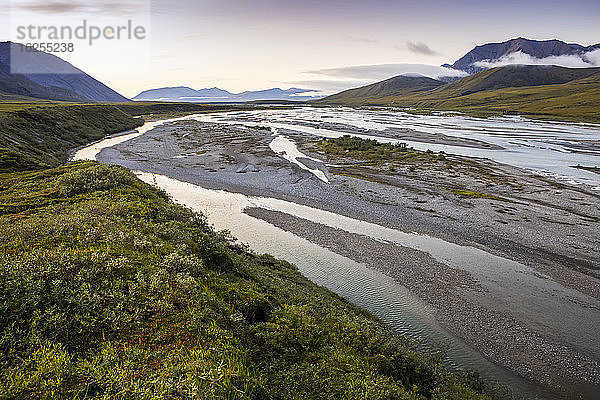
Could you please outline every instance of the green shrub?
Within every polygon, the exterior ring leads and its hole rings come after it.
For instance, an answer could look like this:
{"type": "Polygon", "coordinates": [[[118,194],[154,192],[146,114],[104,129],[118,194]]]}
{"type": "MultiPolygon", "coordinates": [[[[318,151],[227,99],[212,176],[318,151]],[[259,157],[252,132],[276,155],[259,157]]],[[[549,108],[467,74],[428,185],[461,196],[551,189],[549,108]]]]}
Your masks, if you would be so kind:
{"type": "Polygon", "coordinates": [[[57,181],[57,185],[61,195],[66,197],[98,191],[122,187],[135,183],[137,179],[133,173],[125,168],[121,168],[100,164],[96,164],[89,168],[72,171],[61,176],[57,181]]]}
{"type": "Polygon", "coordinates": [[[0,174],[0,308],[0,398],[116,398],[149,399],[197,398],[216,399],[486,399],[445,371],[438,356],[418,354],[409,342],[394,335],[372,315],[303,277],[294,266],[266,255],[254,255],[225,233],[214,232],[203,217],[169,201],[165,194],[143,183],[123,168],[92,163],[76,163],[55,169],[21,174],[0,174]]]}

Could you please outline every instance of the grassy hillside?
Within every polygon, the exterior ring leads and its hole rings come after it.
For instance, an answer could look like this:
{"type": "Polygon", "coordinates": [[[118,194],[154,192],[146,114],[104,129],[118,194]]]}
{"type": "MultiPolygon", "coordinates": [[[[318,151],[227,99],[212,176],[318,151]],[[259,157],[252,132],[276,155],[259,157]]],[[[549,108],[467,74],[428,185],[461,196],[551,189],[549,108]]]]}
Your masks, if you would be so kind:
{"type": "Polygon", "coordinates": [[[600,73],[600,68],[569,68],[546,65],[532,65],[528,66],[518,65],[510,65],[506,66],[494,68],[483,71],[477,74],[466,77],[432,91],[428,94],[432,97],[447,98],[466,95],[482,91],[511,88],[550,85],[567,83],[575,80],[587,78],[593,75],[600,73]]]}
{"type": "Polygon", "coordinates": [[[343,102],[346,100],[363,99],[367,101],[378,99],[382,97],[408,95],[418,92],[430,90],[438,87],[444,85],[444,83],[427,77],[419,76],[398,76],[373,84],[354,89],[347,90],[337,94],[328,97],[323,101],[328,102],[343,102]]]}
{"type": "Polygon", "coordinates": [[[207,104],[185,103],[161,102],[139,102],[120,103],[114,103],[114,105],[123,111],[133,116],[138,116],[152,114],[200,113],[223,111],[228,111],[239,110],[239,111],[256,109],[258,107],[248,104],[207,104]]]}
{"type": "Polygon", "coordinates": [[[116,107],[105,105],[77,105],[73,106],[57,105],[19,109],[18,104],[13,111],[0,112],[0,172],[45,168],[59,165],[67,160],[67,154],[68,150],[100,139],[107,135],[135,128],[144,122],[140,119],[136,119],[127,114],[116,107]]]}
{"type": "Polygon", "coordinates": [[[600,122],[600,68],[574,69],[556,67],[521,66],[512,68],[504,67],[484,71],[430,91],[398,96],[389,96],[376,99],[362,98],[348,98],[341,102],[325,100],[324,103],[356,105],[386,105],[431,110],[453,110],[478,115],[520,114],[538,118],[588,122],[600,122]]]}
{"type": "Polygon", "coordinates": [[[454,98],[443,99],[439,98],[387,99],[395,104],[404,104],[405,106],[440,110],[454,110],[477,114],[518,114],[547,119],[588,122],[600,122],[600,73],[591,77],[571,82],[565,84],[503,89],[484,91],[454,98]]]}
{"type": "Polygon", "coordinates": [[[437,355],[420,355],[366,312],[304,278],[293,266],[265,255],[254,254],[208,226],[202,216],[171,203],[165,195],[140,181],[126,169],[92,163],[77,163],[57,168],[25,173],[0,174],[0,398],[114,398],[341,399],[486,399],[467,386],[466,381],[480,390],[484,387],[474,375],[454,376],[444,371],[437,355]]]}

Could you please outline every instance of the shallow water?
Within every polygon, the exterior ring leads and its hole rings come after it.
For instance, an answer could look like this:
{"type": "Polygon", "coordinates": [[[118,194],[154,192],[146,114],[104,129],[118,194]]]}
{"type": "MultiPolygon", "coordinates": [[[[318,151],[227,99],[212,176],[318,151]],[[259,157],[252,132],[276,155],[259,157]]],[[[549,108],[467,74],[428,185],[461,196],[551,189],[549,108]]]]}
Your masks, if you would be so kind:
{"type": "Polygon", "coordinates": [[[452,369],[468,367],[477,369],[487,380],[507,385],[530,398],[551,398],[548,394],[510,372],[488,361],[460,340],[449,333],[436,322],[431,308],[405,288],[386,275],[265,222],[244,214],[243,210],[248,207],[260,207],[287,212],[303,217],[314,215],[315,223],[332,215],[341,228],[362,233],[386,230],[386,228],[341,216],[316,209],[272,198],[252,197],[237,193],[207,189],[157,174],[138,172],[138,176],[147,183],[155,185],[168,192],[176,202],[205,214],[210,222],[219,230],[227,229],[241,242],[249,244],[255,252],[268,253],[297,265],[300,272],[312,281],[329,289],[375,314],[396,332],[412,339],[422,341],[424,348],[433,349],[440,343],[448,346],[446,363],[452,369]]]}
{"type": "Polygon", "coordinates": [[[502,150],[485,149],[393,139],[358,133],[351,135],[391,143],[403,142],[419,150],[443,151],[450,154],[486,158],[505,164],[528,169],[573,184],[587,184],[596,190],[600,190],[600,175],[571,167],[579,165],[600,167],[600,124],[588,124],[549,122],[530,120],[519,117],[475,118],[459,115],[417,115],[399,111],[382,110],[378,111],[343,108],[313,108],[307,107],[286,110],[264,110],[245,112],[226,113],[201,116],[198,120],[267,126],[298,131],[320,137],[339,137],[350,133],[301,125],[307,122],[318,124],[323,122],[336,123],[363,129],[382,131],[388,128],[404,128],[432,134],[438,133],[444,135],[477,140],[502,147],[502,150]]]}
{"type": "Polygon", "coordinates": [[[274,153],[279,154],[285,159],[297,165],[301,168],[310,172],[327,184],[329,181],[324,172],[318,169],[314,169],[307,166],[298,159],[309,159],[316,162],[321,163],[321,161],[310,157],[299,151],[295,143],[290,139],[283,135],[279,134],[277,128],[272,128],[274,132],[274,137],[269,146],[274,153]]]}
{"type": "MultiPolygon", "coordinates": [[[[244,195],[206,189],[157,175],[140,173],[141,178],[166,190],[178,201],[206,214],[217,229],[228,229],[241,241],[249,244],[256,251],[269,253],[298,265],[301,272],[309,278],[373,312],[397,332],[421,339],[429,346],[439,342],[449,343],[449,365],[475,367],[487,378],[506,383],[531,398],[549,398],[548,393],[540,394],[539,389],[487,360],[437,324],[429,307],[392,279],[367,267],[243,213],[245,207],[255,206],[280,211],[315,222],[423,251],[449,266],[468,271],[498,299],[502,302],[502,306],[521,311],[521,318],[531,321],[532,325],[554,331],[556,336],[572,343],[577,342],[578,347],[595,358],[599,357],[597,343],[598,312],[593,309],[582,307],[577,303],[587,303],[598,309],[598,302],[578,292],[567,289],[551,280],[537,274],[528,267],[472,247],[459,246],[430,236],[406,233],[321,210],[275,199],[250,197],[244,195]]],[[[326,182],[323,172],[305,165],[302,161],[309,158],[297,149],[294,142],[280,133],[278,129],[290,129],[321,136],[337,137],[346,133],[295,125],[291,122],[290,113],[297,113],[294,118],[315,118],[312,110],[299,110],[226,113],[214,115],[196,115],[146,123],[138,132],[107,139],[77,151],[73,159],[94,159],[101,150],[134,138],[165,122],[189,119],[227,123],[237,123],[231,119],[248,118],[246,125],[270,127],[274,133],[271,148],[275,153],[309,171],[326,182]]],[[[344,123],[354,120],[355,126],[367,125],[372,129],[384,129],[390,118],[396,118],[398,113],[378,112],[376,116],[370,116],[375,122],[360,117],[350,117],[345,110],[325,110],[321,120],[344,123]]],[[[561,131],[563,124],[544,124],[523,128],[520,134],[527,135],[527,140],[561,131]]],[[[573,130],[570,135],[589,134],[590,126],[565,125],[573,130]]],[[[447,126],[456,118],[471,119],[454,116],[444,122],[447,126]]],[[[473,127],[483,123],[479,120],[474,120],[473,127]]],[[[383,141],[394,141],[389,139],[373,137],[383,141]]],[[[423,143],[416,143],[420,146],[433,146],[423,143]]],[[[467,151],[479,149],[458,148],[467,151]]],[[[498,152],[491,150],[480,150],[484,152],[498,152]]]]}

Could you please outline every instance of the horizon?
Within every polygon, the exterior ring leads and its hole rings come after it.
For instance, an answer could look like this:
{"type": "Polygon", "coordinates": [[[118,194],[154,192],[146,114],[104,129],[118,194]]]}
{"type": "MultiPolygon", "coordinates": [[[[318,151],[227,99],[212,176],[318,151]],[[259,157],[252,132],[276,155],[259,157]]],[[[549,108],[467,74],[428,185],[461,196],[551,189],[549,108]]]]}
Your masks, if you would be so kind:
{"type": "MultiPolygon", "coordinates": [[[[240,0],[233,0],[224,4],[211,0],[198,3],[187,0],[166,1],[158,0],[116,5],[100,1],[73,2],[4,0],[10,7],[4,7],[0,15],[9,18],[13,30],[15,21],[69,20],[73,25],[89,17],[92,7],[102,7],[104,20],[127,14],[147,29],[147,40],[134,44],[125,41],[95,44],[85,51],[55,54],[129,98],[149,89],[181,86],[199,89],[216,87],[234,93],[275,88],[293,88],[312,89],[325,94],[360,86],[405,73],[418,73],[431,77],[443,63],[452,63],[478,45],[503,42],[521,37],[533,40],[557,40],[589,46],[600,42],[594,30],[600,5],[592,1],[580,0],[567,4],[556,1],[505,2],[501,4],[480,4],[471,0],[460,1],[449,7],[439,0],[422,2],[379,0],[368,4],[335,0],[321,2],[306,0],[299,2],[263,0],[247,4],[240,0]],[[123,65],[131,66],[140,65],[134,76],[123,65]]],[[[10,41],[12,30],[4,37],[10,41]]]]}

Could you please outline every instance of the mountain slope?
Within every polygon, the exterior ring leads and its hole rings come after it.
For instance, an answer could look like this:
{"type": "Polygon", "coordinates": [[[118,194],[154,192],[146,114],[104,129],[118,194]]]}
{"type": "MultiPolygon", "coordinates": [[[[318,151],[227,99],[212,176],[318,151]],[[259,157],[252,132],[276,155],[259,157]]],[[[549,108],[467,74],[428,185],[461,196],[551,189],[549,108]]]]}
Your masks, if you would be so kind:
{"type": "Polygon", "coordinates": [[[498,67],[483,71],[446,85],[432,92],[432,94],[447,97],[465,95],[482,91],[499,89],[513,87],[536,86],[558,84],[566,83],[572,81],[589,77],[596,74],[600,73],[600,68],[569,68],[547,65],[507,65],[509,66],[498,67]]]}
{"type": "Polygon", "coordinates": [[[86,101],[86,98],[72,91],[62,88],[53,86],[45,87],[33,81],[22,75],[14,74],[10,74],[10,67],[0,61],[0,91],[5,93],[19,96],[23,96],[41,99],[64,101],[86,101]]]}
{"type": "Polygon", "coordinates": [[[324,102],[365,101],[391,96],[396,96],[405,95],[417,92],[430,90],[445,84],[443,82],[423,76],[400,75],[386,80],[354,89],[350,89],[323,99],[324,102]]]}
{"type": "Polygon", "coordinates": [[[586,53],[600,48],[600,44],[585,47],[578,44],[568,44],[559,40],[550,40],[540,41],[521,38],[517,38],[500,43],[490,43],[479,46],[470,51],[449,67],[456,69],[461,70],[471,74],[482,71],[486,68],[472,65],[478,61],[491,60],[496,60],[513,53],[522,52],[536,58],[544,58],[552,56],[575,55],[582,55],[586,53]]]}
{"type": "Polygon", "coordinates": [[[0,90],[8,93],[52,100],[105,102],[124,102],[129,100],[102,83],[76,68],[67,62],[51,54],[37,51],[25,51],[22,45],[9,42],[0,42],[0,90]],[[10,74],[11,61],[19,66],[29,73],[17,74],[10,74]]]}
{"type": "Polygon", "coordinates": [[[7,172],[28,169],[37,169],[59,165],[66,161],[68,150],[102,138],[108,135],[136,128],[143,123],[141,119],[134,118],[113,105],[86,105],[64,106],[53,105],[45,107],[33,107],[7,112],[0,112],[0,172],[7,172]]]}
{"type": "Polygon", "coordinates": [[[471,113],[487,115],[492,114],[516,114],[532,116],[537,118],[559,120],[600,123],[600,116],[598,112],[600,108],[600,72],[587,78],[575,80],[562,84],[520,87],[483,91],[453,98],[436,98],[406,99],[412,104],[420,107],[443,110],[454,110],[471,113]]]}
{"type": "Polygon", "coordinates": [[[577,69],[551,66],[506,66],[487,70],[452,83],[430,90],[376,98],[354,97],[346,97],[336,100],[323,99],[323,103],[354,105],[383,105],[433,110],[450,110],[479,115],[522,114],[546,118],[577,121],[600,122],[600,68],[577,69]]]}

